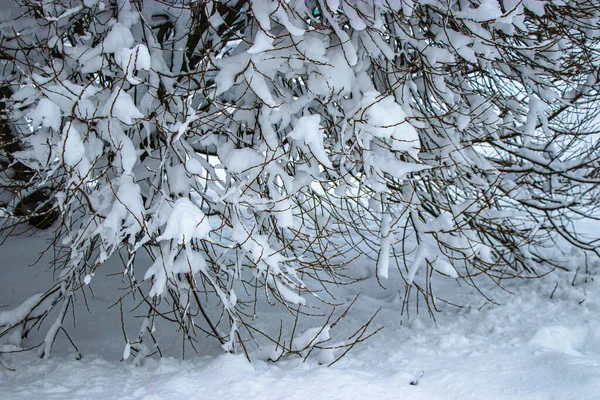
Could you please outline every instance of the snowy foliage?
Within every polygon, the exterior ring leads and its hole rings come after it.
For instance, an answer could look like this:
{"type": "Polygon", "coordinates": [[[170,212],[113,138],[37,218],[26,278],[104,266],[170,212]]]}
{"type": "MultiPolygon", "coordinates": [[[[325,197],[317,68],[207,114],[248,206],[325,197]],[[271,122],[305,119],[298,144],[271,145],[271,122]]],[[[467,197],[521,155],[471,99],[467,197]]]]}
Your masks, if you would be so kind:
{"type": "MultiPolygon", "coordinates": [[[[496,280],[524,272],[541,273],[559,266],[551,251],[558,236],[591,253],[599,252],[593,238],[580,237],[569,220],[597,217],[599,149],[595,136],[599,77],[598,8],[594,1],[485,0],[293,1],[246,0],[213,2],[137,0],[22,1],[23,17],[3,23],[1,39],[5,120],[2,157],[6,233],[18,222],[59,211],[60,217],[53,226],[57,258],[56,284],[45,294],[31,298],[9,315],[0,314],[4,336],[60,304],[61,311],[45,340],[46,356],[76,291],[93,283],[109,257],[123,258],[123,278],[147,312],[138,338],[126,338],[126,353],[151,354],[143,341],[152,333],[156,316],[176,323],[190,340],[203,330],[219,339],[226,351],[237,351],[258,332],[251,326],[258,297],[279,301],[295,315],[302,313],[327,285],[352,282],[352,271],[344,268],[354,253],[373,258],[374,273],[383,285],[395,266],[405,282],[407,295],[413,290],[435,308],[431,277],[467,279],[482,273],[496,280]],[[34,193],[47,194],[26,209],[24,200],[34,193]]],[[[328,325],[295,342],[275,340],[284,354],[301,353],[330,335],[328,325]]]]}

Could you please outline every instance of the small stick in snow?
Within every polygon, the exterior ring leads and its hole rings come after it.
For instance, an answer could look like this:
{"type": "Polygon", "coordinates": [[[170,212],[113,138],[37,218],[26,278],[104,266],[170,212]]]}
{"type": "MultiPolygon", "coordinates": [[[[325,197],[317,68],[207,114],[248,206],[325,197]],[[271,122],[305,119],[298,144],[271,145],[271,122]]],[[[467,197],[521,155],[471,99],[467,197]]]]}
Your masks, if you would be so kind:
{"type": "Polygon", "coordinates": [[[424,371],[421,371],[421,374],[416,378],[410,381],[410,385],[415,386],[417,386],[418,385],[420,380],[424,375],[424,371]]]}

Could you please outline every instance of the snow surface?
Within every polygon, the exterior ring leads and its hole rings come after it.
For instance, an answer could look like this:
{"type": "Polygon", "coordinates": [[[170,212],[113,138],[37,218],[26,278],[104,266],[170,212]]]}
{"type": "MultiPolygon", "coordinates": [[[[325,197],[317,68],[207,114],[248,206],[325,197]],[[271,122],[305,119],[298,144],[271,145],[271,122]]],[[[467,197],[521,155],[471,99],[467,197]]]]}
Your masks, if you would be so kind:
{"type": "MultiPolygon", "coordinates": [[[[253,364],[242,355],[223,354],[217,342],[200,342],[201,356],[188,351],[184,360],[180,358],[181,339],[176,335],[159,336],[169,328],[159,323],[157,333],[169,358],[148,358],[138,367],[130,361],[119,362],[128,350],[121,334],[119,308],[108,308],[113,302],[115,277],[98,276],[111,273],[110,269],[98,270],[91,283],[96,297],[89,302],[91,312],[87,312],[82,301],[78,302],[77,329],[67,328],[84,357],[79,361],[65,337],[59,335],[51,359],[38,359],[34,352],[12,354],[2,359],[14,372],[0,367],[0,399],[118,399],[155,400],[166,399],[459,399],[597,399],[600,388],[600,288],[591,273],[560,272],[535,280],[515,280],[503,283],[507,292],[488,282],[480,281],[480,288],[498,304],[487,300],[463,282],[460,292],[452,279],[437,288],[439,295],[464,307],[458,308],[441,303],[433,321],[423,307],[417,316],[413,306],[409,317],[401,318],[403,288],[392,268],[384,290],[377,285],[374,263],[358,260],[355,269],[364,269],[368,279],[355,286],[339,288],[337,296],[350,301],[359,291],[363,293],[340,329],[328,329],[319,340],[341,341],[381,307],[374,327],[385,326],[383,330],[330,367],[317,363],[322,358],[284,359],[277,363],[261,361],[261,353],[255,350],[253,364]]],[[[42,288],[52,272],[41,265],[29,267],[37,255],[31,249],[43,247],[45,241],[44,234],[12,238],[0,248],[0,306],[15,306],[42,288]]],[[[303,332],[315,328],[315,321],[304,321],[303,332]]],[[[274,309],[261,318],[280,317],[274,309]]],[[[35,334],[26,345],[36,344],[35,334]]]]}

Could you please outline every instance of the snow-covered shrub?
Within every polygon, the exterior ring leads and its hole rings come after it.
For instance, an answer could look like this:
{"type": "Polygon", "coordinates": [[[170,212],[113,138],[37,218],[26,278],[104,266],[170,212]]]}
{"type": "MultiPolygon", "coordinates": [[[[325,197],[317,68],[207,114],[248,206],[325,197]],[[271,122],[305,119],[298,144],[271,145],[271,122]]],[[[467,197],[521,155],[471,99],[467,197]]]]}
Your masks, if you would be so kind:
{"type": "MultiPolygon", "coordinates": [[[[59,304],[61,310],[47,333],[43,354],[47,355],[75,292],[98,278],[104,262],[115,255],[124,259],[123,275],[148,310],[139,337],[130,340],[141,354],[147,351],[141,343],[158,315],[176,323],[189,339],[202,330],[216,337],[227,351],[238,350],[253,333],[254,304],[259,296],[280,302],[293,313],[302,313],[317,289],[352,280],[352,271],[344,268],[351,250],[371,256],[380,283],[390,275],[390,262],[396,266],[406,285],[406,297],[412,289],[435,306],[431,283],[433,274],[469,280],[481,273],[496,279],[557,265],[549,249],[557,236],[594,253],[597,243],[579,236],[569,221],[577,217],[595,217],[598,179],[595,112],[598,89],[598,6],[592,1],[484,0],[292,1],[20,0],[23,16],[2,24],[4,141],[13,145],[3,147],[5,221],[8,229],[16,220],[61,212],[53,227],[61,263],[54,286],[0,321],[3,336],[13,335],[15,346],[28,325],[59,304]],[[14,186],[17,162],[28,170],[27,182],[14,186]],[[24,200],[36,192],[46,194],[19,215],[24,200]]],[[[289,343],[277,343],[281,354],[304,352],[289,343]]],[[[328,328],[319,328],[306,345],[318,343],[328,328]]]]}

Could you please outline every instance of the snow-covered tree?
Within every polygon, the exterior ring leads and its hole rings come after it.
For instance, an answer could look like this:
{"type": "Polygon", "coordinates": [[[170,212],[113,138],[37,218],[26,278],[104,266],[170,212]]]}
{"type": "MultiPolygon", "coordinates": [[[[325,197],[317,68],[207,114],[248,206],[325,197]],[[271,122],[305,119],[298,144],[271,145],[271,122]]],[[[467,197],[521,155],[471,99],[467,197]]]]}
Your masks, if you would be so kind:
{"type": "MultiPolygon", "coordinates": [[[[56,306],[60,310],[48,329],[42,354],[47,355],[76,292],[100,277],[103,265],[111,256],[123,258],[123,276],[147,311],[139,337],[126,339],[141,356],[153,350],[143,344],[157,316],[176,323],[190,339],[202,331],[216,337],[227,351],[239,350],[259,332],[252,325],[258,298],[279,302],[294,314],[303,313],[308,301],[332,285],[353,282],[350,260],[354,253],[372,257],[374,273],[383,286],[394,264],[405,283],[406,299],[413,290],[435,308],[432,277],[460,278],[470,282],[477,274],[497,279],[564,266],[552,250],[560,237],[586,252],[598,253],[596,240],[579,235],[572,222],[579,218],[597,218],[598,154],[596,110],[598,106],[600,7],[595,1],[483,0],[290,0],[189,1],[185,0],[18,0],[23,16],[2,23],[2,177],[5,235],[19,228],[17,222],[54,230],[58,274],[50,290],[30,298],[14,311],[0,314],[0,334],[19,346],[21,337],[56,306]]],[[[329,338],[329,324],[294,342],[277,339],[275,358],[290,353],[300,354],[329,338]]]]}

